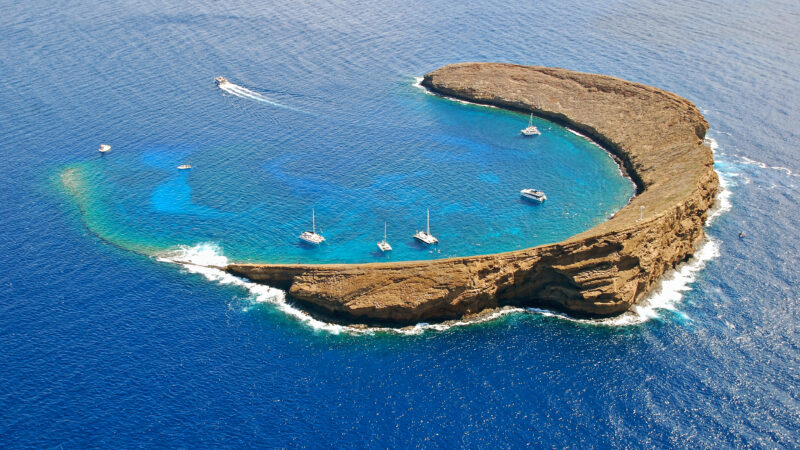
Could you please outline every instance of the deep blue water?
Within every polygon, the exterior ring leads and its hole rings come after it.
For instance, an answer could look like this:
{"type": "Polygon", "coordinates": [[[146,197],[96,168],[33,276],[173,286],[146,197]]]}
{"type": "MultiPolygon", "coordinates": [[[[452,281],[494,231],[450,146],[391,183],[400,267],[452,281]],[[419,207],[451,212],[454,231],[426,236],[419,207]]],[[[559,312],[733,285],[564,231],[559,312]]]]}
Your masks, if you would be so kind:
{"type": "Polygon", "coordinates": [[[233,2],[200,4],[5,2],[0,20],[0,65],[5,89],[0,92],[0,256],[0,443],[3,447],[262,446],[595,446],[797,446],[800,422],[798,303],[798,152],[800,113],[800,7],[791,2],[754,2],[738,8],[724,2],[581,2],[527,5],[498,2],[464,5],[443,2],[287,3],[233,2]],[[668,278],[664,289],[631,314],[611,321],[576,321],[543,312],[518,310],[481,324],[362,334],[311,321],[286,304],[280,294],[213,273],[157,261],[152,255],[183,244],[182,256],[262,260],[369,261],[385,219],[399,260],[504,250],[551,241],[592,226],[626,202],[630,187],[600,150],[575,135],[541,121],[545,139],[527,140],[514,135],[527,121],[523,115],[443,100],[413,87],[414,77],[447,63],[476,60],[539,64],[612,75],[669,89],[695,102],[710,122],[718,170],[727,188],[700,258],[668,278]],[[297,246],[294,238],[307,224],[313,206],[330,243],[317,251],[297,246]],[[433,230],[443,241],[437,254],[414,247],[407,237],[424,224],[424,208],[431,207],[433,230]],[[525,182],[543,187],[550,198],[542,207],[520,203],[516,194],[525,182]],[[220,74],[261,96],[246,98],[220,92],[210,80],[220,74]],[[103,141],[115,146],[104,158],[93,151],[103,141]],[[184,161],[196,167],[187,173],[173,170],[184,161]]]}

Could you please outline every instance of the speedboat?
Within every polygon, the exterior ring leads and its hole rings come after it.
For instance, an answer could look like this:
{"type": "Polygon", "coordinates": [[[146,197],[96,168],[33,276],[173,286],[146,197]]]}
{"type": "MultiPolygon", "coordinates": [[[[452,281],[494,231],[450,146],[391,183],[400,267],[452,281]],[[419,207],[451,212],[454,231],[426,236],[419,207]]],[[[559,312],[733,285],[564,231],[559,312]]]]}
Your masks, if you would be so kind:
{"type": "Polygon", "coordinates": [[[106,144],[101,144],[98,150],[101,153],[106,153],[110,151],[111,150],[111,146],[106,144]]]}
{"type": "Polygon", "coordinates": [[[325,238],[320,234],[316,233],[315,228],[315,221],[314,210],[312,207],[312,231],[304,231],[299,237],[299,239],[310,244],[314,245],[318,245],[325,241],[325,238]]]}
{"type": "Polygon", "coordinates": [[[541,134],[537,127],[533,125],[532,121],[533,117],[533,116],[532,112],[529,119],[529,123],[527,127],[521,130],[521,133],[526,136],[530,136],[539,135],[541,134]]]}
{"type": "Polygon", "coordinates": [[[426,210],[427,216],[427,231],[417,231],[414,238],[428,245],[433,245],[438,243],[438,239],[430,234],[430,229],[429,210],[426,210]]]}
{"type": "Polygon", "coordinates": [[[182,170],[190,169],[193,167],[189,164],[182,164],[177,167],[177,169],[182,170]]]}
{"type": "Polygon", "coordinates": [[[520,191],[521,196],[528,199],[539,202],[540,203],[546,200],[547,198],[544,192],[534,189],[524,189],[520,191]]]}
{"type": "Polygon", "coordinates": [[[228,80],[224,77],[220,76],[216,76],[218,77],[215,77],[215,82],[217,86],[218,86],[224,83],[228,83],[228,80]]]}

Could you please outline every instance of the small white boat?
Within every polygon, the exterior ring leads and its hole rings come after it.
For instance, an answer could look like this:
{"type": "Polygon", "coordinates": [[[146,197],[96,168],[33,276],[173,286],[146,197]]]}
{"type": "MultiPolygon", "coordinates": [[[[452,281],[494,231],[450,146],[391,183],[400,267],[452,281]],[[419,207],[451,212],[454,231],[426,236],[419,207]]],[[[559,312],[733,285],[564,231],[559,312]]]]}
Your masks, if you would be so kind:
{"type": "Polygon", "coordinates": [[[111,150],[111,146],[106,144],[101,144],[98,150],[101,153],[106,153],[110,151],[111,150]]]}
{"type": "Polygon", "coordinates": [[[520,191],[521,196],[528,199],[539,202],[540,203],[546,200],[547,198],[544,192],[534,189],[524,189],[520,191]]]}
{"type": "Polygon", "coordinates": [[[189,164],[182,164],[177,167],[177,169],[181,170],[185,170],[190,169],[193,167],[189,164]]]}
{"type": "Polygon", "coordinates": [[[521,130],[521,133],[526,136],[530,136],[539,135],[541,134],[537,127],[533,125],[532,121],[533,119],[533,115],[532,112],[529,119],[529,123],[527,127],[521,130]]]}
{"type": "Polygon", "coordinates": [[[317,234],[315,228],[315,219],[314,210],[312,207],[312,231],[304,231],[299,237],[299,239],[313,245],[318,245],[325,241],[325,238],[321,234],[317,234]]]}
{"type": "Polygon", "coordinates": [[[426,209],[427,221],[427,231],[417,231],[414,238],[428,245],[438,244],[438,239],[434,237],[434,236],[430,234],[430,229],[429,210],[426,209]]]}
{"type": "Polygon", "coordinates": [[[384,237],[383,241],[378,242],[377,245],[380,251],[384,252],[391,251],[392,249],[386,238],[387,237],[386,232],[386,221],[385,224],[384,237]]]}
{"type": "Polygon", "coordinates": [[[228,80],[224,77],[220,76],[216,76],[218,77],[215,77],[215,82],[217,86],[222,85],[220,84],[228,83],[228,80]]]}

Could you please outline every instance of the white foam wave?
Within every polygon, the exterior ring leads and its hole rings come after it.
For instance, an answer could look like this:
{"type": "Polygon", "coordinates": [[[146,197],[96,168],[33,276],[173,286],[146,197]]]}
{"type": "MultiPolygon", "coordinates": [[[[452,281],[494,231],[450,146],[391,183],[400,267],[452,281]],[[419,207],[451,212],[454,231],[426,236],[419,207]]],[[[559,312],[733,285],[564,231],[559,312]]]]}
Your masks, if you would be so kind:
{"type": "Polygon", "coordinates": [[[220,247],[214,243],[201,243],[194,246],[180,246],[174,249],[159,253],[156,257],[157,261],[175,263],[185,265],[204,267],[225,267],[228,263],[228,259],[223,255],[220,247]]]}
{"type": "MultiPolygon", "coordinates": [[[[779,166],[771,166],[765,163],[741,155],[736,157],[741,163],[761,168],[762,169],[773,170],[782,172],[788,176],[795,177],[800,177],[800,174],[796,173],[787,167],[779,166]]],[[[718,142],[713,137],[706,137],[705,142],[712,150],[715,154],[718,152],[719,146],[718,142]]]]}
{"type": "Polygon", "coordinates": [[[664,275],[658,288],[646,298],[621,315],[599,319],[587,319],[575,318],[565,314],[537,308],[526,308],[528,312],[549,317],[556,317],[567,321],[591,325],[616,327],[636,325],[661,317],[661,311],[668,310],[686,316],[678,311],[678,306],[685,292],[692,290],[691,284],[696,280],[697,275],[705,266],[707,262],[719,256],[719,241],[708,238],[700,247],[690,259],[664,275]]]}
{"type": "Polygon", "coordinates": [[[343,326],[323,322],[314,318],[290,304],[286,300],[285,291],[265,285],[252,282],[230,274],[222,270],[227,264],[228,260],[224,255],[222,250],[216,243],[201,243],[194,246],[180,246],[175,249],[156,255],[157,261],[179,264],[188,272],[202,275],[207,279],[222,285],[230,285],[242,288],[248,292],[250,300],[256,303],[266,303],[274,305],[283,312],[315,329],[327,331],[336,334],[342,331],[343,326]]]}
{"type": "Polygon", "coordinates": [[[601,319],[580,319],[561,313],[535,308],[502,307],[468,320],[455,320],[438,323],[422,323],[402,328],[343,325],[319,320],[287,301],[285,291],[247,280],[228,273],[223,270],[229,261],[216,243],[201,243],[194,246],[183,246],[155,255],[158,261],[180,265],[187,272],[201,275],[209,281],[242,289],[248,294],[248,300],[254,303],[269,304],[293,319],[315,330],[333,334],[370,335],[378,333],[405,335],[418,335],[428,332],[442,332],[455,328],[490,322],[507,315],[528,313],[590,325],[611,326],[627,326],[639,324],[658,317],[660,310],[675,310],[684,292],[691,290],[690,285],[708,261],[719,255],[719,245],[716,240],[708,239],[691,259],[678,267],[662,281],[659,289],[645,300],[620,316],[601,319]]]}
{"type": "MultiPolygon", "coordinates": [[[[731,209],[732,205],[731,199],[732,195],[731,184],[731,178],[739,174],[732,172],[720,170],[720,164],[715,167],[719,180],[719,187],[714,208],[710,210],[705,226],[711,225],[714,220],[731,209]]],[[[718,142],[714,139],[710,137],[706,137],[705,142],[711,149],[715,157],[715,161],[718,161],[720,150],[718,142]]]]}
{"type": "Polygon", "coordinates": [[[424,80],[424,77],[413,77],[414,81],[413,86],[423,90],[426,93],[430,95],[436,95],[422,85],[422,81],[424,80]]]}
{"type": "Polygon", "coordinates": [[[225,92],[238,97],[257,101],[269,104],[278,107],[297,111],[297,109],[282,104],[270,99],[262,94],[233,83],[229,81],[219,83],[218,87],[225,92]]]}
{"type": "Polygon", "coordinates": [[[414,81],[413,86],[423,90],[426,94],[440,97],[445,99],[463,104],[480,106],[490,108],[499,108],[495,106],[468,101],[444,95],[433,92],[421,84],[424,78],[422,77],[413,77],[414,81]]]}
{"type": "MultiPolygon", "coordinates": [[[[545,316],[556,317],[566,320],[580,323],[607,326],[627,326],[639,324],[659,317],[660,311],[665,310],[676,312],[684,293],[691,290],[691,285],[696,279],[697,274],[705,267],[708,261],[712,260],[720,255],[720,241],[708,236],[691,258],[670,271],[662,277],[659,287],[625,313],[615,317],[599,319],[584,319],[574,318],[564,314],[537,308],[528,308],[527,311],[545,316]]],[[[735,173],[724,172],[715,167],[720,180],[720,184],[715,205],[710,211],[705,225],[709,226],[714,220],[732,208],[731,198],[732,194],[730,177],[735,176],[735,173]]],[[[712,138],[706,138],[706,143],[712,150],[716,156],[719,151],[719,144],[712,138]]]]}
{"type": "Polygon", "coordinates": [[[403,328],[381,327],[371,327],[344,325],[326,322],[317,319],[288,302],[284,291],[279,289],[250,281],[227,273],[223,269],[228,263],[228,258],[224,256],[222,249],[215,243],[202,243],[192,246],[181,246],[155,255],[156,260],[180,265],[186,272],[200,274],[208,280],[223,285],[229,285],[243,289],[249,294],[248,299],[254,303],[271,304],[286,315],[315,330],[335,334],[344,333],[358,335],[381,333],[389,333],[405,335],[417,335],[429,331],[444,331],[450,328],[464,326],[491,321],[508,314],[523,311],[519,308],[502,308],[470,320],[463,320],[432,324],[422,323],[403,328]]]}
{"type": "MultiPolygon", "coordinates": [[[[580,319],[564,318],[585,323],[610,326],[626,326],[639,324],[659,317],[661,311],[666,310],[676,312],[679,304],[685,293],[691,290],[698,273],[705,267],[707,263],[720,255],[721,241],[712,237],[707,237],[690,259],[671,270],[663,276],[658,288],[653,291],[644,299],[634,306],[628,311],[618,316],[604,319],[580,319]]],[[[717,218],[732,208],[731,198],[732,194],[730,177],[736,174],[722,171],[719,166],[715,167],[720,183],[714,207],[709,212],[705,225],[707,227],[717,218]]],[[[706,143],[717,157],[720,150],[719,144],[712,138],[706,138],[706,143]]]]}
{"type": "Polygon", "coordinates": [[[754,160],[749,158],[745,156],[738,156],[745,164],[756,166],[765,169],[774,170],[782,172],[789,176],[796,177],[800,177],[800,174],[794,173],[791,169],[781,166],[770,166],[765,163],[754,160]]]}
{"type": "MultiPolygon", "coordinates": [[[[680,313],[677,308],[685,292],[690,291],[698,273],[712,260],[720,255],[720,241],[709,236],[690,259],[664,275],[658,288],[645,299],[621,315],[602,319],[583,319],[571,317],[565,314],[537,308],[506,307],[497,309],[469,320],[457,320],[431,324],[421,323],[405,328],[355,326],[330,323],[317,319],[288,302],[284,291],[231,275],[223,270],[229,261],[216,243],[201,243],[194,246],[181,246],[156,256],[157,260],[181,265],[187,272],[200,274],[209,280],[224,285],[232,285],[243,289],[249,293],[252,302],[271,304],[289,316],[313,329],[334,334],[346,333],[356,335],[387,333],[406,335],[417,335],[429,331],[444,331],[454,328],[492,321],[510,314],[528,313],[596,326],[629,326],[643,323],[659,317],[664,310],[680,313]]],[[[706,225],[731,208],[728,174],[716,170],[721,180],[717,203],[710,213],[706,225]]],[[[710,137],[707,142],[715,154],[720,146],[710,137]]]]}
{"type": "Polygon", "coordinates": [[[718,171],[719,185],[715,207],[710,210],[705,225],[710,226],[714,220],[731,209],[732,205],[731,196],[732,198],[732,191],[730,188],[731,183],[730,178],[732,175],[718,171]]]}

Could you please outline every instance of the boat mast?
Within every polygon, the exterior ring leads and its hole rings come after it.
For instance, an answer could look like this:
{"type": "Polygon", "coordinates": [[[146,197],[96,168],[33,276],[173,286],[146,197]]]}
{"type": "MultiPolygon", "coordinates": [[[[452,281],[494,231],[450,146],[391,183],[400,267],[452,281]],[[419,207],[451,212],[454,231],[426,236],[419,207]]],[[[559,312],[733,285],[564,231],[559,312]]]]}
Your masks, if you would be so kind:
{"type": "Polygon", "coordinates": [[[386,227],[386,221],[385,224],[384,224],[385,226],[384,237],[384,241],[385,243],[387,238],[386,227]]]}
{"type": "Polygon", "coordinates": [[[430,231],[429,214],[429,209],[426,209],[427,221],[427,234],[430,235],[430,231]]]}
{"type": "Polygon", "coordinates": [[[532,121],[533,113],[531,113],[529,119],[529,127],[533,126],[532,125],[532,121]]]}
{"type": "Polygon", "coordinates": [[[314,208],[312,208],[312,233],[315,234],[316,234],[315,229],[315,219],[314,208]]]}

